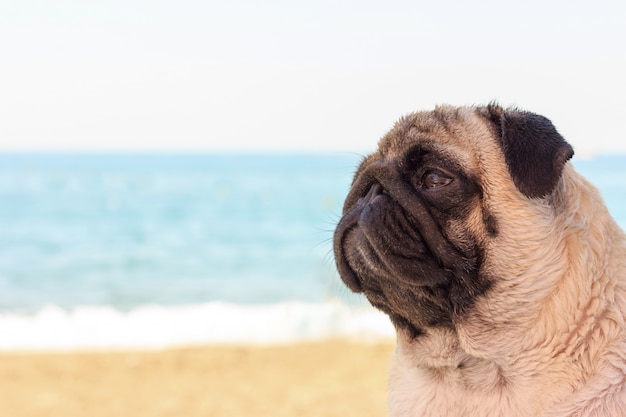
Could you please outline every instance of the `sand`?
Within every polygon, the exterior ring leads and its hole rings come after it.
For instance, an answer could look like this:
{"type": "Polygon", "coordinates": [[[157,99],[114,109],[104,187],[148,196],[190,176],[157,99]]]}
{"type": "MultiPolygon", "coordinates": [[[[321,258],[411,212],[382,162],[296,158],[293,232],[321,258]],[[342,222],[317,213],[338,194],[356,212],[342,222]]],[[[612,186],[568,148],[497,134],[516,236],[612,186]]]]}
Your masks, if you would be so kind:
{"type": "Polygon", "coordinates": [[[384,416],[387,372],[393,348],[393,343],[367,344],[345,341],[321,342],[269,347],[239,346],[209,346],[151,351],[39,353],[0,353],[0,416],[15,417],[155,417],[160,416],[183,417],[203,416],[264,417],[384,416]]]}

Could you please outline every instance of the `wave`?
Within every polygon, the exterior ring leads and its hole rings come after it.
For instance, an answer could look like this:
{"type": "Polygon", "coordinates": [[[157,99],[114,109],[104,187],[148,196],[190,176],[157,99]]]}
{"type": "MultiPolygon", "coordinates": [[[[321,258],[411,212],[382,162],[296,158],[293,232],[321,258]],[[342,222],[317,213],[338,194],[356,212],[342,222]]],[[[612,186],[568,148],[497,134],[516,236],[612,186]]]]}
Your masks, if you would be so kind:
{"type": "Polygon", "coordinates": [[[322,303],[305,303],[296,301],[265,305],[241,305],[221,302],[171,307],[153,305],[143,306],[124,312],[108,307],[78,307],[69,311],[53,306],[47,306],[33,314],[0,313],[0,350],[47,350],[157,348],[213,343],[228,344],[280,344],[336,338],[354,338],[364,341],[371,341],[394,338],[394,331],[387,317],[370,307],[356,307],[333,301],[322,303]]]}

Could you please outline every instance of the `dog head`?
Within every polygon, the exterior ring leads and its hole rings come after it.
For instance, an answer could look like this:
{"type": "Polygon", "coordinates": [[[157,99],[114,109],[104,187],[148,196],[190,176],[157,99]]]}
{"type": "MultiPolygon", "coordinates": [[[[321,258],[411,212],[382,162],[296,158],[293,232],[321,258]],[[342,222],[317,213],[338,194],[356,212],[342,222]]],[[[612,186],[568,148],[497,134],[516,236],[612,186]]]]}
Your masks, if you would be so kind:
{"type": "MultiPolygon", "coordinates": [[[[542,236],[550,234],[550,205],[546,203],[559,183],[567,161],[573,156],[573,150],[546,118],[532,113],[490,105],[485,107],[438,107],[434,111],[414,113],[400,119],[389,133],[380,141],[378,150],[364,159],[357,171],[344,205],[343,214],[334,234],[334,254],[341,278],[351,290],[363,293],[373,306],[388,314],[396,328],[415,339],[436,329],[454,329],[465,319],[477,303],[487,302],[494,287],[501,286],[501,278],[531,267],[533,248],[524,248],[524,239],[529,247],[542,245],[542,236]]],[[[546,284],[536,283],[538,292],[546,284]]]]}

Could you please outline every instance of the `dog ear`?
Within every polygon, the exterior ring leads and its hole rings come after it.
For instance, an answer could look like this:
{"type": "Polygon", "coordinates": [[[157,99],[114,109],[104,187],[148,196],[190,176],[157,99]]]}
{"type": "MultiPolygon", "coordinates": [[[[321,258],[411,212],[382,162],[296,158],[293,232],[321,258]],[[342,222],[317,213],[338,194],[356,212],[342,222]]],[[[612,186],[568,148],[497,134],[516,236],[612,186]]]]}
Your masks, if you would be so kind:
{"type": "Polygon", "coordinates": [[[507,165],[512,178],[517,188],[525,195],[530,198],[539,198],[544,197],[552,192],[561,176],[564,165],[574,155],[574,150],[557,131],[550,120],[540,115],[511,109],[505,110],[494,104],[490,104],[487,108],[488,117],[496,126],[500,134],[501,144],[507,165]]]}

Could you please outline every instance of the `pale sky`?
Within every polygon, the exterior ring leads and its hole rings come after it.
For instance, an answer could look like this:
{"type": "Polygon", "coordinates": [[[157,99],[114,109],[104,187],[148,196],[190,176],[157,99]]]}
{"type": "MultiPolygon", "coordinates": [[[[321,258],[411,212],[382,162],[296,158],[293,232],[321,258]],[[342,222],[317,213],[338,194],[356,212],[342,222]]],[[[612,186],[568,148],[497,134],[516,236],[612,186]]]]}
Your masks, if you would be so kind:
{"type": "Polygon", "coordinates": [[[130,0],[0,1],[0,150],[129,150],[136,151],[281,150],[330,150],[362,152],[371,150],[399,116],[412,111],[432,108],[437,104],[485,104],[492,100],[546,115],[580,153],[626,151],[626,2],[601,0],[455,1],[257,0],[179,1],[130,0]]]}

